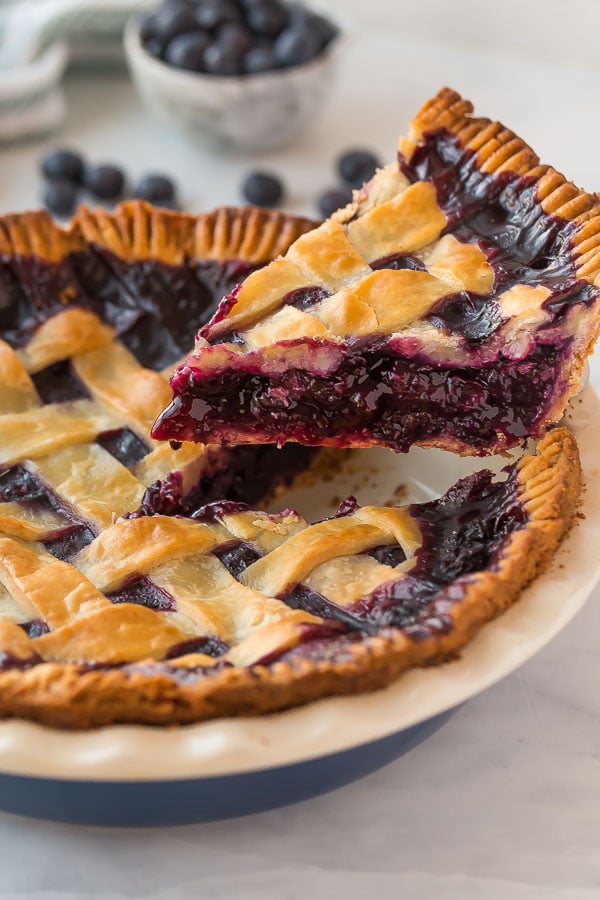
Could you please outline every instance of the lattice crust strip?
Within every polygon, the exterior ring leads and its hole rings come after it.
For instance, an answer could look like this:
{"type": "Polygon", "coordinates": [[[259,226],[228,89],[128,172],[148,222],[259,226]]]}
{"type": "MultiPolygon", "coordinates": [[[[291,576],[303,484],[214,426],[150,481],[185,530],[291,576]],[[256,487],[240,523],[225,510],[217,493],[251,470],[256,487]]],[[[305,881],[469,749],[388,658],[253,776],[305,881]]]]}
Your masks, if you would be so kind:
{"type": "MultiPolygon", "coordinates": [[[[217,636],[229,649],[223,658],[237,664],[250,664],[274,650],[297,643],[303,633],[296,625],[323,621],[317,616],[288,606],[282,599],[296,584],[307,580],[323,589],[330,584],[337,605],[343,608],[373,588],[410,571],[410,559],[420,545],[420,531],[405,509],[364,507],[354,514],[310,525],[292,512],[279,517],[252,511],[235,512],[210,523],[160,516],[119,521],[107,528],[68,564],[52,556],[38,543],[7,536],[0,538],[0,584],[17,605],[16,619],[41,621],[51,630],[24,642],[22,629],[5,623],[1,632],[4,653],[36,655],[47,661],[109,663],[163,658],[173,648],[205,635],[217,636]],[[242,542],[249,543],[260,556],[236,580],[219,558],[219,552],[242,542]],[[358,554],[392,543],[400,545],[408,558],[402,570],[365,556],[363,569],[354,564],[358,554]],[[128,585],[143,577],[147,596],[152,589],[163,596],[165,609],[152,609],[126,602],[128,585]],[[125,602],[112,603],[111,597],[121,592],[125,602]],[[343,595],[338,587],[346,581],[348,589],[343,595]],[[349,568],[353,569],[351,583],[347,578],[349,568]]],[[[177,664],[215,664],[212,656],[178,654],[177,664]]]]}
{"type": "MultiPolygon", "coordinates": [[[[0,509],[0,647],[4,668],[0,675],[0,715],[23,715],[51,723],[79,727],[122,721],[162,723],[195,721],[215,716],[275,710],[332,693],[345,693],[382,686],[408,667],[440,661],[456,651],[488,620],[514,601],[522,587],[547,563],[573,517],[579,488],[579,469],[575,441],[566,429],[558,428],[540,442],[537,455],[522,457],[502,489],[502,517],[493,507],[490,521],[500,523],[515,507],[514,520],[491,567],[460,577],[427,601],[422,625],[390,627],[370,616],[368,604],[378,595],[410,598],[426,574],[419,568],[428,554],[437,555],[437,543],[431,543],[431,521],[421,507],[351,508],[345,514],[310,526],[293,510],[275,516],[230,505],[208,507],[199,519],[163,516],[118,519],[109,523],[96,518],[98,534],[66,562],[47,552],[37,525],[29,531],[27,498],[0,509]]],[[[51,529],[56,525],[51,510],[36,520],[51,529]]]]}

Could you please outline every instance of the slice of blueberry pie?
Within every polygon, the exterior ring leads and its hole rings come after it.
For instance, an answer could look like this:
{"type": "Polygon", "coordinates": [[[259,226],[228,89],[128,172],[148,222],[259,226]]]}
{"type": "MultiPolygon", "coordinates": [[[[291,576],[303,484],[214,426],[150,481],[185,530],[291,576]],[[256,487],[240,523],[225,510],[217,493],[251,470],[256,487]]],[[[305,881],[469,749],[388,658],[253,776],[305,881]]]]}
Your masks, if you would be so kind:
{"type": "Polygon", "coordinates": [[[397,161],[377,172],[347,206],[318,228],[300,237],[283,256],[249,277],[225,297],[211,321],[200,330],[195,351],[171,378],[173,400],[155,424],[154,438],[235,443],[291,442],[352,447],[380,445],[403,451],[415,444],[480,455],[502,451],[543,433],[562,416],[568,399],[578,390],[582,369],[600,328],[600,204],[597,197],[581,191],[540,160],[524,142],[500,124],[472,116],[472,105],[445,88],[413,120],[408,137],[400,141],[397,161]]]}

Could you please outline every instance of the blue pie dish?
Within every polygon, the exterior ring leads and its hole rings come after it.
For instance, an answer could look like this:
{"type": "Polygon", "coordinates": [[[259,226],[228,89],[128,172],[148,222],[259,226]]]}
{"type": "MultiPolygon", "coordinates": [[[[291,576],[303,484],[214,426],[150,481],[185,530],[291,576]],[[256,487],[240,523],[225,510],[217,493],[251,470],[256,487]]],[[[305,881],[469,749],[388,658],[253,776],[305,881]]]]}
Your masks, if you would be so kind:
{"type": "MultiPolygon", "coordinates": [[[[597,449],[600,438],[600,399],[589,387],[568,415],[568,423],[577,438],[587,487],[581,509],[583,517],[561,545],[552,565],[525,590],[519,602],[485,628],[465,647],[460,658],[446,664],[408,672],[388,687],[372,694],[324,699],[283,713],[254,718],[222,719],[173,729],[123,725],[87,731],[63,731],[20,720],[0,721],[0,811],[73,824],[104,826],[160,826],[204,822],[251,814],[301,801],[336,789],[365,776],[419,746],[467,701],[521,666],[558,634],[582,607],[600,577],[600,478],[597,474],[597,449]]],[[[412,451],[405,459],[391,458],[389,477],[396,485],[400,480],[436,495],[443,484],[451,483],[478,463],[435,451],[412,451]]],[[[379,478],[386,478],[383,464],[379,478]]]]}
{"type": "Polygon", "coordinates": [[[450,710],[379,740],[346,750],[290,765],[213,777],[168,780],[112,781],[88,781],[0,775],[0,809],[6,812],[66,823],[96,826],[162,826],[190,824],[242,816],[298,802],[336,789],[363,777],[395,760],[419,745],[440,728],[456,710],[450,710]]]}

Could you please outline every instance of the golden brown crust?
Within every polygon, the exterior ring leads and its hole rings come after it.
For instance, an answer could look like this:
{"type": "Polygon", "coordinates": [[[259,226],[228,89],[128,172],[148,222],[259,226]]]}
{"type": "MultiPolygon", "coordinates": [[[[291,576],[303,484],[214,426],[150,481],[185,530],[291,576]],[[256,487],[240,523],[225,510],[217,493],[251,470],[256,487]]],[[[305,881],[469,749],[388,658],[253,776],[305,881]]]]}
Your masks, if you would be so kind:
{"type": "Polygon", "coordinates": [[[515,602],[524,586],[547,566],[572,522],[581,488],[581,473],[576,442],[566,428],[556,428],[539,443],[536,456],[524,456],[518,466],[518,494],[530,517],[522,529],[512,534],[491,569],[461,578],[463,598],[448,605],[453,627],[448,632],[418,643],[399,630],[386,629],[376,637],[350,645],[345,658],[337,661],[300,659],[263,666],[224,668],[191,684],[178,683],[166,673],[141,667],[130,674],[121,669],[80,672],[76,665],[43,664],[24,671],[6,671],[0,675],[0,716],[18,716],[61,727],[84,728],[118,722],[158,724],[187,723],[231,715],[255,715],[295,706],[325,696],[373,690],[388,684],[408,668],[439,663],[453,656],[489,621],[515,602]]]}
{"type": "Polygon", "coordinates": [[[83,249],[90,243],[110,251],[126,260],[153,259],[176,266],[185,259],[243,260],[250,263],[265,263],[285,252],[291,243],[318,223],[309,219],[252,207],[221,207],[209,213],[195,215],[159,209],[137,199],[120,204],[112,211],[81,206],[68,227],[60,228],[46,211],[33,211],[4,216],[0,220],[0,254],[35,257],[52,262],[59,261],[68,253],[83,249]]]}

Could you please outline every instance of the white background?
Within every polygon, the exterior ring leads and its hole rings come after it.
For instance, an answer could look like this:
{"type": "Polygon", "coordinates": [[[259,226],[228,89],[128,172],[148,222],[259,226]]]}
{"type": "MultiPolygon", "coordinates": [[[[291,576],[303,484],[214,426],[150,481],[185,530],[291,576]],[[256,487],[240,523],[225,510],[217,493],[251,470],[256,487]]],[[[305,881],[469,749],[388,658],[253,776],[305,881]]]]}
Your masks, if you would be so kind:
{"type": "MultiPolygon", "coordinates": [[[[176,829],[120,832],[72,828],[0,816],[0,897],[54,900],[144,898],[171,900],[188,897],[287,900],[308,897],[468,900],[596,900],[600,895],[600,628],[597,593],[574,623],[548,648],[522,670],[473,701],[435,736],[408,756],[362,782],[304,804],[244,820],[176,829]]],[[[471,97],[480,113],[501,119],[528,140],[543,158],[589,189],[600,188],[600,7],[589,0],[554,2],[506,0],[501,3],[433,0],[346,2],[328,4],[354,19],[354,29],[327,109],[313,129],[289,149],[256,159],[215,157],[186,144],[146,116],[128,84],[119,78],[84,79],[68,84],[69,121],[58,139],[0,153],[0,207],[5,211],[38,206],[40,189],[35,166],[42,149],[60,142],[78,147],[98,161],[122,161],[134,176],[158,169],[177,175],[186,205],[194,211],[240,200],[238,185],[244,173],[256,165],[282,173],[288,185],[288,209],[314,213],[314,196],[333,181],[333,161],[338,152],[352,145],[368,145],[392,159],[398,136],[421,103],[444,83],[471,97]]],[[[600,388],[600,365],[593,363],[592,380],[600,388]]]]}

